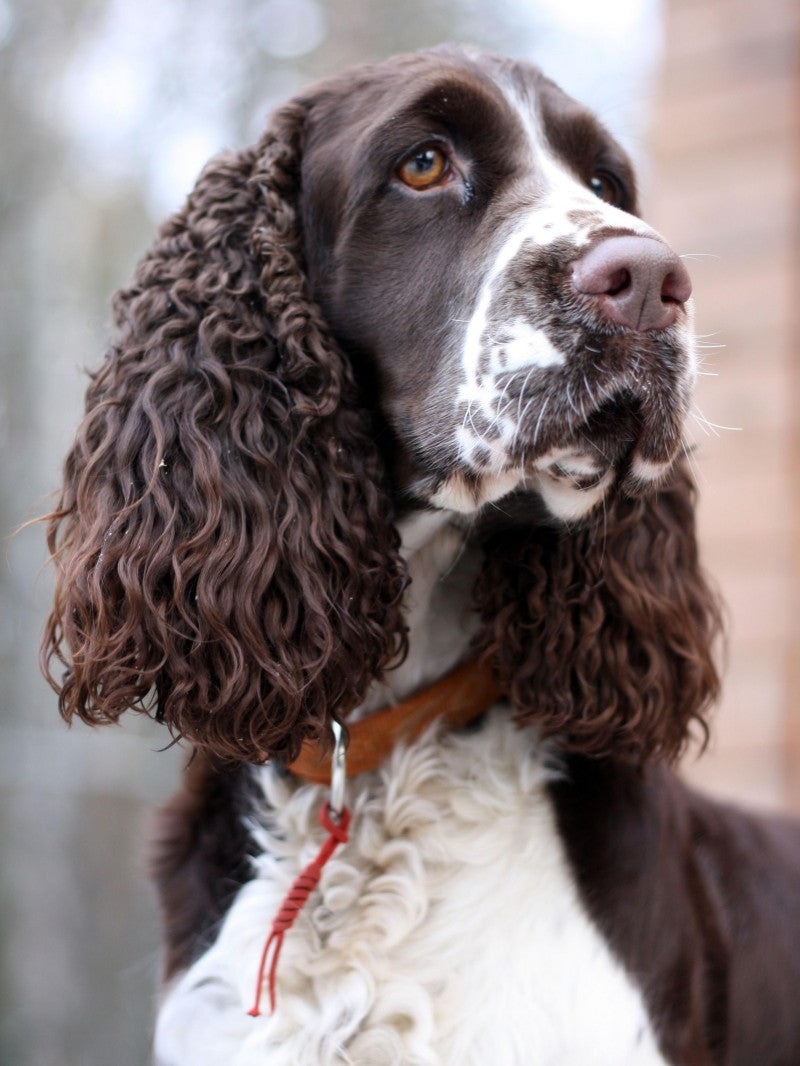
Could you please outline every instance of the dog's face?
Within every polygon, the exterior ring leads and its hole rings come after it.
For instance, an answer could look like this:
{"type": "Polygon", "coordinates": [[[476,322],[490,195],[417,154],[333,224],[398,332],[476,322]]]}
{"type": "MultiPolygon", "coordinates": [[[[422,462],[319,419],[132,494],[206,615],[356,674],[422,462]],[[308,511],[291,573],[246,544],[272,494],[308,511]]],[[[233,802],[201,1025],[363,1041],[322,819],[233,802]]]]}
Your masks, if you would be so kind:
{"type": "Polygon", "coordinates": [[[372,375],[381,408],[396,441],[395,474],[408,498],[467,513],[518,489],[536,491],[554,516],[571,520],[589,512],[617,482],[633,493],[665,475],[680,448],[681,428],[695,374],[687,272],[663,240],[637,217],[634,179],[627,157],[592,115],[530,66],[497,60],[474,62],[462,53],[438,52],[400,58],[316,100],[307,132],[301,209],[312,289],[338,339],[372,375]]]}

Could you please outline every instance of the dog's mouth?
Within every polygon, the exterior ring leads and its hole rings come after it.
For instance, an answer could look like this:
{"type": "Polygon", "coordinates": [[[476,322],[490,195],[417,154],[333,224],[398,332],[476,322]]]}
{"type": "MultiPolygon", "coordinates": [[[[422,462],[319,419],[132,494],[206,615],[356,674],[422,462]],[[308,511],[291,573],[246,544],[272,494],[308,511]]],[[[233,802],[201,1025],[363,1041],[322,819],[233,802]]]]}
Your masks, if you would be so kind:
{"type": "Polygon", "coordinates": [[[549,387],[538,391],[533,403],[525,393],[518,404],[527,410],[514,426],[513,435],[499,432],[493,440],[487,431],[480,434],[478,446],[469,440],[469,453],[449,461],[438,475],[417,475],[413,466],[404,480],[408,500],[467,513],[479,511],[487,504],[498,509],[501,516],[512,507],[512,524],[558,520],[578,521],[591,512],[613,489],[632,497],[649,491],[666,477],[681,448],[685,394],[662,388],[648,378],[641,388],[635,380],[603,384],[607,394],[588,383],[584,394],[551,382],[549,387]]]}
{"type": "Polygon", "coordinates": [[[600,502],[616,491],[635,496],[646,491],[665,476],[675,458],[671,455],[661,463],[647,465],[639,457],[650,445],[642,438],[646,430],[641,398],[624,390],[600,405],[582,422],[558,439],[558,443],[546,452],[520,464],[521,478],[508,494],[482,508],[477,530],[480,538],[498,528],[551,525],[554,520],[580,521],[592,513],[600,502]]]}
{"type": "MultiPolygon", "coordinates": [[[[636,497],[651,490],[666,478],[680,450],[682,437],[683,411],[674,394],[664,397],[654,385],[649,391],[637,389],[627,383],[589,410],[567,402],[572,418],[564,410],[565,398],[551,399],[557,414],[544,430],[538,414],[541,450],[526,450],[526,436],[533,432],[530,426],[521,426],[516,438],[518,451],[511,456],[518,461],[522,476],[518,486],[540,497],[550,518],[578,521],[588,515],[614,492],[636,497]]],[[[531,517],[538,521],[537,508],[529,508],[531,517]]]]}
{"type": "Polygon", "coordinates": [[[508,381],[505,385],[510,396],[519,388],[519,410],[523,413],[514,427],[508,450],[508,459],[526,472],[535,471],[584,493],[593,491],[604,482],[619,480],[627,492],[634,495],[663,478],[679,453],[691,389],[685,350],[676,337],[650,337],[633,344],[629,336],[610,338],[616,367],[604,352],[604,359],[575,358],[553,372],[543,374],[537,383],[508,381]]]}
{"type": "Polygon", "coordinates": [[[611,471],[621,476],[629,466],[643,432],[641,400],[630,392],[622,392],[600,404],[589,416],[575,425],[565,427],[559,435],[558,426],[552,430],[553,442],[532,464],[535,469],[557,480],[568,482],[578,490],[593,490],[611,471]]]}
{"type": "Polygon", "coordinates": [[[647,492],[665,479],[679,453],[693,382],[686,333],[680,328],[642,333],[619,329],[598,333],[593,327],[572,322],[566,331],[550,338],[564,356],[548,365],[507,366],[475,379],[476,391],[462,390],[458,398],[456,433],[452,437],[444,426],[442,435],[424,455],[438,461],[413,463],[418,477],[408,477],[413,497],[469,514],[518,492],[539,493],[552,516],[572,521],[587,515],[615,488],[632,497],[647,492]],[[423,473],[434,464],[437,475],[423,473]]]}

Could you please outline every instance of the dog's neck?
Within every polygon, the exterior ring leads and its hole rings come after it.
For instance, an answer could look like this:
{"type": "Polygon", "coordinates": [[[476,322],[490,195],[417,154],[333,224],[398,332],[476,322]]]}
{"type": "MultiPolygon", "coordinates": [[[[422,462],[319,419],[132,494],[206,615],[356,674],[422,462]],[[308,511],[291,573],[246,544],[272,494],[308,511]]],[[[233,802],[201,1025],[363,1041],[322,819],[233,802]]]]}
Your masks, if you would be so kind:
{"type": "Polygon", "coordinates": [[[355,720],[380,708],[393,705],[438,680],[468,656],[471,642],[477,628],[477,618],[470,608],[473,585],[478,565],[477,552],[466,545],[466,528],[457,516],[445,511],[417,512],[400,523],[403,554],[408,564],[410,583],[405,595],[408,630],[408,654],[402,664],[389,670],[371,686],[365,701],[350,719],[355,720]]]}

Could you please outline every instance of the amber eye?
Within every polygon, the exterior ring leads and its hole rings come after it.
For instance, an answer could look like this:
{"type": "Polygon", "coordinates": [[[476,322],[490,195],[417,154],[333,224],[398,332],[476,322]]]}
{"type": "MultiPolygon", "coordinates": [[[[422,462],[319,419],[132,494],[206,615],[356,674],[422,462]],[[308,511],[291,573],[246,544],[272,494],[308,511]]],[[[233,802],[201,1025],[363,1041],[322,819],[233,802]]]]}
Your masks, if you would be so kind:
{"type": "Polygon", "coordinates": [[[596,196],[605,202],[615,206],[620,206],[623,196],[622,190],[617,180],[606,172],[602,171],[596,171],[592,176],[589,182],[590,187],[596,196]]]}
{"type": "Polygon", "coordinates": [[[429,188],[438,183],[449,170],[449,160],[443,151],[438,148],[429,146],[416,151],[402,162],[397,170],[397,175],[403,183],[412,188],[417,190],[429,188]]]}

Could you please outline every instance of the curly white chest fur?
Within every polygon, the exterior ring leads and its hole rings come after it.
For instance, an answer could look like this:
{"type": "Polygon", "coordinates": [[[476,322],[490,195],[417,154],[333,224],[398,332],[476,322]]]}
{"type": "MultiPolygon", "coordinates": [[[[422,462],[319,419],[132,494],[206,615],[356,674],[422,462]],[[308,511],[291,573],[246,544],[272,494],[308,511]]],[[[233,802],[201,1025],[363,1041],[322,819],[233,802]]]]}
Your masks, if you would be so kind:
{"type": "Polygon", "coordinates": [[[290,883],[319,847],[318,813],[324,791],[285,779],[269,768],[257,771],[270,824],[252,829],[260,850],[254,879],[240,891],[213,947],[172,986],[160,1011],[156,1041],[158,1066],[561,1066],[664,1066],[642,998],[585,913],[566,861],[545,786],[549,771],[530,733],[520,733],[499,710],[479,732],[426,739],[396,754],[382,771],[352,783],[353,836],[326,867],[320,888],[287,936],[280,962],[276,1015],[248,1018],[263,939],[290,883]]]}

